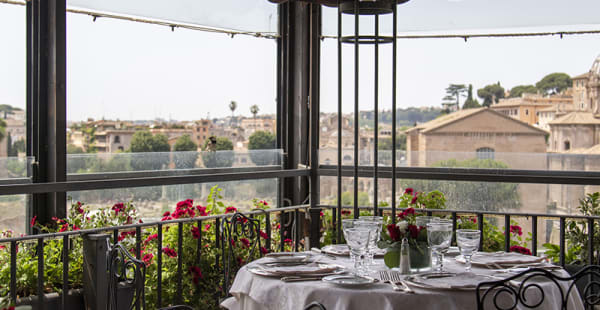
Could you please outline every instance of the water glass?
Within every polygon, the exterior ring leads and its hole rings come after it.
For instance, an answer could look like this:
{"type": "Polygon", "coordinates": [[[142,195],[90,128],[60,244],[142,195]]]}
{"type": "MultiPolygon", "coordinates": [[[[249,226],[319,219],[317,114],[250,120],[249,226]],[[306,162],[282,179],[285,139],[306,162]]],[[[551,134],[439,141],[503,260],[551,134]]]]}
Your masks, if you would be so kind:
{"type": "Polygon", "coordinates": [[[439,272],[443,272],[443,262],[444,254],[448,251],[452,239],[453,227],[452,223],[447,221],[435,221],[427,224],[427,229],[428,243],[431,248],[433,253],[437,255],[436,270],[439,272]]]}
{"type": "Polygon", "coordinates": [[[367,226],[371,227],[376,230],[372,237],[366,259],[366,266],[371,266],[375,264],[373,259],[376,252],[378,248],[377,243],[380,239],[383,223],[383,217],[379,216],[360,216],[357,224],[360,228],[360,226],[367,226]]]}
{"type": "Polygon", "coordinates": [[[461,254],[465,259],[465,271],[470,273],[471,269],[471,257],[478,249],[480,241],[481,232],[478,230],[464,229],[460,229],[456,231],[457,244],[459,248],[461,254]]]}
{"type": "Polygon", "coordinates": [[[344,228],[344,233],[348,246],[350,247],[351,255],[354,261],[354,265],[355,273],[359,275],[366,275],[368,272],[367,268],[365,268],[364,260],[367,253],[372,236],[375,232],[375,229],[370,229],[366,227],[354,227],[352,228],[344,228]]]}

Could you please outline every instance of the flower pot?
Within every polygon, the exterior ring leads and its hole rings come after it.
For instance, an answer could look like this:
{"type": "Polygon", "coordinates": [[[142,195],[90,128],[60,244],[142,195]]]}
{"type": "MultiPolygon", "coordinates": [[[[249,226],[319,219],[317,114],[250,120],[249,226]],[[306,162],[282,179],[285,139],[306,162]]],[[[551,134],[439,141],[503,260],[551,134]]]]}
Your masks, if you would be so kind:
{"type": "Polygon", "coordinates": [[[416,245],[412,245],[409,247],[410,265],[412,272],[420,272],[428,270],[431,268],[431,251],[427,243],[422,242],[418,242],[416,245]]]}
{"type": "MultiPolygon", "coordinates": [[[[62,310],[79,310],[85,308],[84,303],[83,295],[81,289],[75,289],[69,291],[66,302],[66,308],[62,310]]],[[[44,306],[46,310],[57,310],[62,309],[61,304],[61,296],[57,293],[49,293],[44,295],[44,306]]],[[[23,306],[28,305],[34,310],[39,309],[37,296],[26,296],[28,297],[19,298],[16,304],[18,306],[23,306]]]]}

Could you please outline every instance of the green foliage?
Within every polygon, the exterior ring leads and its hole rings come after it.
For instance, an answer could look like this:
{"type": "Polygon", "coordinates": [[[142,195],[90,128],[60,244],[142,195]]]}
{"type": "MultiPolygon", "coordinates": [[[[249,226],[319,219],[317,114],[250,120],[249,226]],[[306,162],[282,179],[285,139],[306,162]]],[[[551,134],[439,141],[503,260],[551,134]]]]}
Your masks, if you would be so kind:
{"type": "MultiPolygon", "coordinates": [[[[505,238],[504,231],[499,228],[496,224],[484,218],[483,233],[483,247],[480,251],[489,252],[505,251],[505,238]]],[[[511,221],[511,227],[509,237],[511,246],[518,246],[527,247],[529,242],[533,239],[530,232],[524,239],[522,235],[522,230],[518,223],[512,220],[511,221]]],[[[477,218],[475,217],[459,217],[457,223],[458,229],[478,229],[477,218]]]]}
{"type": "Polygon", "coordinates": [[[76,146],[72,144],[68,144],[67,147],[67,154],[81,154],[85,153],[83,149],[80,147],[76,146]]]}
{"type": "Polygon", "coordinates": [[[494,103],[498,103],[500,98],[504,98],[505,90],[500,84],[500,82],[496,83],[498,84],[493,84],[485,86],[485,87],[478,90],[477,94],[483,101],[482,105],[488,107],[494,103]]]}
{"type": "MultiPolygon", "coordinates": [[[[586,264],[589,256],[588,242],[590,233],[588,230],[587,222],[572,220],[565,222],[565,236],[567,248],[566,249],[565,262],[571,264],[586,264]]],[[[578,209],[581,214],[585,216],[600,216],[600,192],[596,192],[591,194],[587,194],[584,199],[580,199],[578,209]]],[[[555,262],[558,262],[560,250],[558,246],[547,243],[543,245],[547,250],[546,255],[555,262]]],[[[598,221],[594,221],[593,232],[593,245],[596,250],[600,247],[600,225],[598,221]]],[[[593,257],[593,262],[598,262],[598,255],[596,251],[593,257]]]]}
{"type": "MultiPolygon", "coordinates": [[[[518,191],[518,184],[510,183],[468,182],[429,180],[402,180],[401,183],[404,188],[413,188],[420,191],[429,191],[438,190],[444,193],[448,199],[449,209],[464,209],[472,206],[481,211],[497,211],[509,209],[517,209],[520,205],[520,199],[518,191]]],[[[488,159],[473,159],[462,161],[452,159],[435,163],[434,162],[433,167],[465,168],[476,168],[505,169],[509,166],[501,162],[488,159]]]]}
{"type": "MultiPolygon", "coordinates": [[[[435,108],[424,109],[411,107],[409,108],[401,109],[397,109],[396,114],[396,122],[398,126],[414,126],[415,123],[422,123],[434,119],[440,115],[443,109],[435,108]]],[[[380,124],[392,124],[392,110],[378,112],[380,124]]],[[[374,123],[374,111],[361,111],[361,122],[372,124],[374,123]]]]}
{"type": "Polygon", "coordinates": [[[0,141],[2,141],[6,136],[6,122],[4,120],[0,119],[0,141]]]}
{"type": "MultiPolygon", "coordinates": [[[[249,137],[248,148],[250,150],[270,150],[276,148],[276,135],[266,131],[256,131],[249,137]]],[[[276,152],[250,152],[250,158],[256,165],[261,166],[268,165],[272,165],[277,163],[277,156],[276,152]]]]}
{"type": "Polygon", "coordinates": [[[473,89],[471,84],[469,84],[468,91],[467,99],[465,101],[463,105],[463,109],[479,108],[481,106],[477,100],[473,98],[473,89]]]}
{"type": "Polygon", "coordinates": [[[520,85],[513,87],[510,91],[509,99],[510,98],[514,98],[521,97],[523,93],[524,94],[536,94],[538,90],[535,86],[531,85],[520,85]]]}
{"type": "Polygon", "coordinates": [[[217,137],[215,145],[210,145],[210,139],[207,139],[204,144],[202,155],[202,159],[205,167],[210,168],[232,167],[234,159],[233,144],[228,138],[224,137],[217,137]]]}
{"type": "MultiPolygon", "coordinates": [[[[381,136],[378,140],[378,150],[383,151],[391,151],[392,149],[392,138],[390,137],[385,137],[381,138],[381,136]]],[[[405,134],[403,133],[397,133],[396,136],[396,149],[399,150],[406,150],[406,141],[407,139],[405,134]]],[[[391,159],[391,155],[390,153],[390,157],[391,159]]]]}
{"type": "Polygon", "coordinates": [[[441,104],[448,109],[449,106],[455,106],[457,110],[460,109],[460,98],[466,96],[465,93],[467,93],[467,87],[463,84],[450,84],[446,89],[446,96],[442,99],[445,101],[441,104]]]}
{"type": "Polygon", "coordinates": [[[547,75],[538,82],[536,84],[536,88],[546,94],[557,94],[568,88],[572,86],[572,81],[569,75],[565,73],[552,73],[547,75]]]}
{"type": "Polygon", "coordinates": [[[134,133],[131,142],[130,151],[135,153],[158,152],[162,154],[153,154],[150,156],[146,156],[142,155],[136,156],[131,159],[131,166],[135,171],[152,170],[161,170],[169,161],[169,155],[170,147],[168,143],[168,138],[162,134],[153,135],[148,131],[138,131],[134,133]]]}
{"type": "MultiPolygon", "coordinates": [[[[342,198],[341,203],[342,201],[342,206],[353,206],[354,204],[354,193],[350,191],[347,191],[342,193],[342,198]]],[[[364,192],[358,192],[358,198],[357,200],[358,206],[367,206],[370,204],[369,199],[370,201],[368,193],[364,192]]],[[[334,201],[334,204],[337,205],[337,197],[334,201]]]]}
{"type": "Polygon", "coordinates": [[[189,135],[183,135],[177,139],[174,145],[174,149],[175,153],[173,153],[173,160],[177,169],[189,169],[194,168],[198,157],[197,149],[197,145],[192,141],[189,135]]]}

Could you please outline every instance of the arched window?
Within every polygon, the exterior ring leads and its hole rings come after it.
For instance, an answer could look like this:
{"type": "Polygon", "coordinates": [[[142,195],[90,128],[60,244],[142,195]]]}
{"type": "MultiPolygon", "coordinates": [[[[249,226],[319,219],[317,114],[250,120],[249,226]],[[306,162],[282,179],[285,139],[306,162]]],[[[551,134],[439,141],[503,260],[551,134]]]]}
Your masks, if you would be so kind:
{"type": "Polygon", "coordinates": [[[570,150],[570,141],[564,141],[564,150],[566,151],[570,150]]]}
{"type": "Polygon", "coordinates": [[[114,136],[114,143],[120,143],[120,136],[116,135],[118,136],[114,136]]]}
{"type": "Polygon", "coordinates": [[[476,150],[478,159],[494,159],[495,150],[491,148],[487,147],[483,147],[476,150]]]}

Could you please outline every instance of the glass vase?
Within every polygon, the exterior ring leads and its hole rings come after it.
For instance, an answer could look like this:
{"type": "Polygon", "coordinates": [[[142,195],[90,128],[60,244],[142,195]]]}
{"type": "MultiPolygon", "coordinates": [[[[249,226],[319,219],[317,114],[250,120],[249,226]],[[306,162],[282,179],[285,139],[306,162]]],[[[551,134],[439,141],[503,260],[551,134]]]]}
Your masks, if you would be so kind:
{"type": "Polygon", "coordinates": [[[429,271],[431,268],[431,250],[426,242],[419,242],[415,244],[411,244],[409,249],[410,261],[411,272],[418,272],[429,271]]]}

